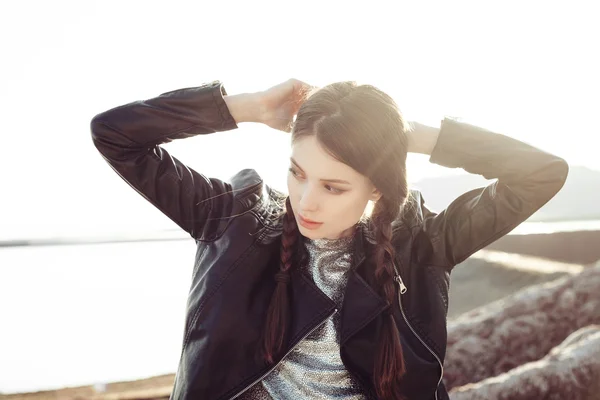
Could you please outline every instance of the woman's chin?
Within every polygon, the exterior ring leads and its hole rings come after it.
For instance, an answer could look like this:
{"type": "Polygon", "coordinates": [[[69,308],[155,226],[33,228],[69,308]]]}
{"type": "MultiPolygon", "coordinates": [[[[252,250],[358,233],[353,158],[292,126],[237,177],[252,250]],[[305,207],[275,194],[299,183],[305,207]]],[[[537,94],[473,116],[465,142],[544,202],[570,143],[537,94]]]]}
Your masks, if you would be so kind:
{"type": "Polygon", "coordinates": [[[325,236],[323,233],[320,229],[308,229],[299,225],[298,228],[300,233],[305,237],[312,240],[325,238],[323,237],[325,236]]]}

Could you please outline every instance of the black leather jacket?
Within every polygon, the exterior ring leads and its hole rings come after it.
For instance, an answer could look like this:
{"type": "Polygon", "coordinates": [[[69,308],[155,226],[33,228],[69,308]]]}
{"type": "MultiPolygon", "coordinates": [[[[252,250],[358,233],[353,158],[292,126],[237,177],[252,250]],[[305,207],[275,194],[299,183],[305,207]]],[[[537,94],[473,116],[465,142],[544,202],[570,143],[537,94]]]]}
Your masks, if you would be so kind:
{"type": "MultiPolygon", "coordinates": [[[[188,301],[182,352],[171,399],[180,400],[233,399],[264,377],[271,369],[254,358],[267,308],[275,283],[273,278],[279,263],[281,194],[266,185],[254,170],[242,170],[228,182],[206,177],[183,164],[158,145],[172,140],[233,129],[237,127],[223,99],[226,93],[220,81],[168,92],[155,98],[122,105],[95,116],[90,124],[94,144],[113,169],[132,187],[193,237],[198,245],[188,301]]],[[[403,390],[408,399],[448,399],[442,380],[445,351],[449,276],[453,267],[475,252],[509,232],[542,206],[561,189],[568,173],[568,166],[564,160],[509,137],[450,119],[444,119],[430,161],[449,168],[460,168],[496,181],[484,188],[469,191],[458,198],[444,211],[437,213],[428,210],[418,192],[412,190],[409,205],[394,224],[393,241],[397,255],[398,287],[405,285],[407,289],[392,306],[399,329],[407,367],[403,390]]],[[[360,269],[373,238],[363,225],[355,245],[354,265],[346,287],[341,316],[340,354],[346,367],[362,384],[366,393],[373,399],[372,374],[376,344],[382,320],[382,311],[389,306],[366,282],[360,269]]],[[[293,320],[287,350],[291,349],[334,312],[335,304],[318,289],[309,278],[296,270],[292,273],[291,288],[293,320]]],[[[223,153],[223,162],[227,162],[227,148],[211,150],[223,153]]]]}

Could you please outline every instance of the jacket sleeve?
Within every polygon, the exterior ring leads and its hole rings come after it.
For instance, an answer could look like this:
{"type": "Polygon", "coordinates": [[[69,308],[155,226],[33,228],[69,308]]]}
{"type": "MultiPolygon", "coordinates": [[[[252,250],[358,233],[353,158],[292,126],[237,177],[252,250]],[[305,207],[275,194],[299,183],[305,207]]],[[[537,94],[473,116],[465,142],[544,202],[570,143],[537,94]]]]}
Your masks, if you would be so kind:
{"type": "Polygon", "coordinates": [[[451,269],[474,253],[508,233],[528,218],[551,199],[563,186],[568,174],[568,165],[565,160],[517,140],[476,126],[446,118],[442,122],[438,139],[430,158],[430,162],[450,168],[462,168],[467,172],[480,175],[494,182],[483,188],[472,190],[458,197],[441,213],[433,213],[422,204],[423,216],[422,232],[428,239],[433,264],[451,269]]]}
{"type": "Polygon", "coordinates": [[[93,143],[114,171],[134,189],[195,239],[210,236],[216,224],[211,222],[230,215],[234,201],[230,185],[217,179],[210,179],[186,166],[159,145],[174,140],[238,128],[228,109],[223,97],[227,93],[220,82],[216,81],[196,87],[175,90],[144,101],[137,101],[117,107],[96,115],[91,122],[91,132],[93,143]]]}

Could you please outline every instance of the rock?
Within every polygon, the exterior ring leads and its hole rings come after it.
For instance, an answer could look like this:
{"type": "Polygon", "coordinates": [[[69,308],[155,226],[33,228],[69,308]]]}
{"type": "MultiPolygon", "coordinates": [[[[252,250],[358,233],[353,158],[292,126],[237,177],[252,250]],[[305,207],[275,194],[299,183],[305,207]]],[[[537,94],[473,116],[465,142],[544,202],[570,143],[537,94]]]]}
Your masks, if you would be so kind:
{"type": "Polygon", "coordinates": [[[563,342],[567,336],[581,328],[594,324],[600,324],[600,263],[595,266],[588,267],[578,274],[567,276],[551,282],[532,286],[506,298],[476,309],[448,323],[448,344],[445,362],[444,381],[448,389],[473,383],[502,374],[514,368],[544,358],[551,349],[563,342]]]}
{"type": "Polygon", "coordinates": [[[483,400],[494,399],[527,400],[531,399],[542,400],[589,400],[600,399],[599,385],[600,379],[600,325],[592,325],[576,331],[567,337],[564,342],[550,351],[545,357],[540,360],[524,364],[507,372],[494,377],[485,379],[477,383],[464,385],[453,389],[450,393],[451,400],[483,400]]]}

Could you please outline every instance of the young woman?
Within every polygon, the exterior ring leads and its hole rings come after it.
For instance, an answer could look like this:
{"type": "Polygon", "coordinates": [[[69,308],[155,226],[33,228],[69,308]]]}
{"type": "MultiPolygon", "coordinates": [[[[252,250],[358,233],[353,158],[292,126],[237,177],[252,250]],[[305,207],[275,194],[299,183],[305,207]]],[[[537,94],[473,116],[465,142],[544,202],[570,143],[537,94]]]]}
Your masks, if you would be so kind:
{"type": "MultiPolygon", "coordinates": [[[[228,96],[220,81],[168,92],[154,98],[122,105],[95,116],[91,123],[93,142],[110,166],[133,188],[196,239],[197,250],[188,301],[182,352],[171,400],[258,399],[448,399],[442,380],[445,349],[449,274],[454,266],[522,223],[560,190],[569,171],[565,160],[511,138],[447,118],[436,128],[405,121],[393,99],[373,86],[343,82],[316,89],[293,78],[262,92],[228,96]],[[255,122],[292,133],[287,196],[266,185],[254,170],[242,170],[228,182],[203,176],[172,157],[159,145],[177,139],[235,129],[241,122],[255,122]],[[465,193],[439,214],[428,210],[420,193],[407,189],[406,152],[429,153],[431,162],[498,180],[486,187],[465,193]]],[[[216,149],[225,162],[229,156],[228,147],[216,149]]]]}

